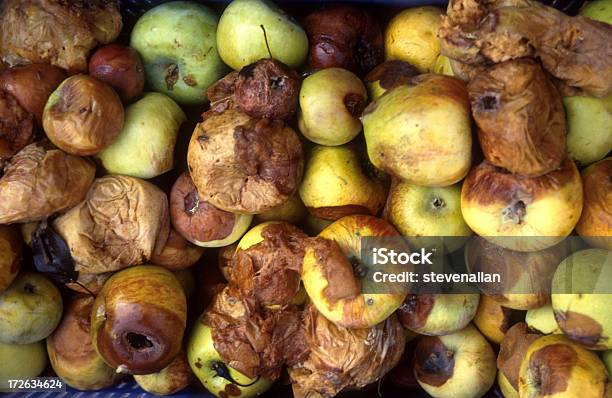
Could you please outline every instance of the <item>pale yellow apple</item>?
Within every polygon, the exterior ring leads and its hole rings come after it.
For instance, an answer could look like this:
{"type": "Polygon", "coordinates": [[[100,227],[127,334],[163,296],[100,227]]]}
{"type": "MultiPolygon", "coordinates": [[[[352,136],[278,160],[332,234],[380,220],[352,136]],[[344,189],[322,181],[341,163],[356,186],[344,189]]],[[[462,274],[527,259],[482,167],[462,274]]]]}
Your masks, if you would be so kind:
{"type": "Polygon", "coordinates": [[[527,311],[525,321],[530,329],[543,334],[561,334],[563,333],[559,327],[555,318],[551,304],[547,304],[539,308],[531,309],[527,311]]]}

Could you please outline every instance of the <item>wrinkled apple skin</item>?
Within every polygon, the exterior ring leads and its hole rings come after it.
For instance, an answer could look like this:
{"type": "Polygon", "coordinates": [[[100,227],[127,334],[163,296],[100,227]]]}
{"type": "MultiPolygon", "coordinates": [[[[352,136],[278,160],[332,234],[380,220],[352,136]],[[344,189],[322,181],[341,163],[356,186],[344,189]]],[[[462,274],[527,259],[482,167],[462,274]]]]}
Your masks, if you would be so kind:
{"type": "Polygon", "coordinates": [[[52,333],[61,320],[63,306],[61,294],[55,285],[42,274],[31,272],[22,272],[11,285],[0,297],[0,342],[7,344],[30,344],[44,339],[52,333]]]}
{"type": "Polygon", "coordinates": [[[436,187],[452,185],[463,179],[470,169],[472,154],[472,139],[469,106],[466,87],[460,80],[448,76],[427,74],[415,77],[411,83],[395,87],[369,105],[363,113],[362,119],[369,158],[376,167],[406,182],[422,186],[436,187]]]}
{"type": "Polygon", "coordinates": [[[27,344],[8,344],[0,343],[0,362],[3,366],[0,366],[0,380],[25,379],[36,377],[44,371],[47,365],[47,353],[45,349],[44,341],[27,344]]]}
{"type": "Polygon", "coordinates": [[[13,226],[0,225],[0,294],[7,289],[16,277],[21,265],[23,243],[18,230],[13,226]]]}
{"type": "Polygon", "coordinates": [[[569,156],[581,166],[585,166],[603,159],[612,149],[612,95],[605,98],[599,98],[579,96],[569,97],[564,97],[563,102],[565,107],[568,131],[567,140],[567,149],[569,156]]]}
{"type": "Polygon", "coordinates": [[[216,34],[218,18],[212,10],[200,4],[184,1],[176,1],[163,4],[150,10],[139,19],[132,30],[130,45],[139,52],[143,60],[147,81],[155,91],[163,93],[180,103],[186,105],[199,105],[207,102],[206,88],[224,75],[226,69],[217,52],[216,34]]]}
{"type": "Polygon", "coordinates": [[[224,62],[236,71],[263,58],[271,57],[295,69],[301,65],[306,58],[308,50],[308,41],[305,31],[283,11],[270,1],[264,0],[235,0],[230,3],[224,11],[219,21],[217,32],[217,45],[219,53],[224,62]],[[271,55],[268,51],[265,39],[266,35],[271,55]]]}
{"type": "Polygon", "coordinates": [[[146,93],[142,98],[126,108],[124,127],[115,142],[97,154],[103,166],[109,174],[118,174],[147,179],[163,174],[174,167],[174,149],[180,126],[186,119],[184,112],[170,97],[159,93],[146,93]]]}
{"type": "Polygon", "coordinates": [[[584,201],[583,210],[575,230],[587,243],[594,247],[605,249],[612,250],[612,157],[609,157],[587,167],[582,173],[582,177],[584,196],[584,201]]]}
{"type": "Polygon", "coordinates": [[[185,293],[177,279],[170,271],[158,266],[143,265],[128,268],[116,273],[107,281],[96,299],[91,312],[91,329],[93,344],[106,363],[118,372],[133,374],[148,374],[157,372],[169,365],[181,349],[182,340],[186,325],[187,309],[185,293]]]}
{"type": "Polygon", "coordinates": [[[88,295],[76,296],[67,304],[63,319],[58,327],[47,339],[47,349],[52,367],[59,377],[71,387],[81,390],[97,390],[109,387],[119,381],[122,376],[106,364],[93,347],[90,335],[90,319],[91,309],[95,299],[88,295]]]}
{"type": "Polygon", "coordinates": [[[329,68],[318,71],[303,80],[299,98],[298,123],[300,132],[308,139],[318,144],[332,146],[346,144],[358,135],[362,128],[359,118],[367,100],[367,90],[359,78],[350,71],[340,68],[329,68]]]}
{"type": "Polygon", "coordinates": [[[563,335],[555,334],[541,337],[531,344],[521,364],[519,376],[519,395],[523,397],[536,398],[553,396],[560,398],[587,397],[606,397],[605,390],[608,377],[607,371],[602,361],[592,352],[573,342],[563,335]]]}
{"type": "Polygon", "coordinates": [[[214,347],[214,342],[212,336],[212,328],[198,320],[193,327],[190,337],[187,344],[187,355],[190,367],[196,376],[208,391],[220,398],[232,396],[243,398],[252,398],[262,394],[273,384],[270,380],[263,378],[251,379],[232,368],[228,366],[229,374],[234,381],[243,385],[250,385],[247,387],[239,386],[224,378],[219,376],[212,366],[223,362],[221,357],[214,347]],[[229,395],[230,390],[233,394],[229,395]]]}

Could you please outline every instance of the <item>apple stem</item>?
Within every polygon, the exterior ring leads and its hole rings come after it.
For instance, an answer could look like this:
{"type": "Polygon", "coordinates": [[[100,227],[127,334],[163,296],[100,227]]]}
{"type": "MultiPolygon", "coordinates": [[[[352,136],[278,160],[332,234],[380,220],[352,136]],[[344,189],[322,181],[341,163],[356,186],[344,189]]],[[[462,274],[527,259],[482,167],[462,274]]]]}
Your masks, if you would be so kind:
{"type": "Polygon", "coordinates": [[[267,50],[271,59],[275,58],[272,55],[269,44],[266,31],[264,25],[260,25],[260,26],[263,32],[264,36],[264,38],[267,50]]]}
{"type": "Polygon", "coordinates": [[[225,379],[241,387],[249,387],[253,385],[259,381],[260,377],[259,375],[254,381],[249,384],[241,384],[234,380],[229,371],[228,367],[222,362],[214,362],[212,366],[212,370],[215,371],[216,375],[225,379]]]}

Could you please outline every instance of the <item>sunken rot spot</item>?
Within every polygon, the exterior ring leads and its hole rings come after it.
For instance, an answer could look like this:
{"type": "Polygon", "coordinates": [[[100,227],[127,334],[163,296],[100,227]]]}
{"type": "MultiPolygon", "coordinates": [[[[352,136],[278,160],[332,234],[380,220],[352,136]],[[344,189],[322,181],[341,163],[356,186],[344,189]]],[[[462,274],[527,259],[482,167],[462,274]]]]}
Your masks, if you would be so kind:
{"type": "Polygon", "coordinates": [[[603,332],[602,325],[592,318],[574,311],[555,311],[554,314],[556,320],[562,330],[570,339],[579,343],[590,349],[606,349],[605,341],[607,338],[603,336],[603,332]]]}
{"type": "Polygon", "coordinates": [[[390,61],[387,61],[375,67],[363,80],[367,83],[372,83],[378,81],[380,86],[384,89],[387,90],[391,89],[399,85],[408,83],[412,77],[419,75],[420,73],[417,68],[410,64],[409,63],[397,60],[390,61]]]}
{"type": "Polygon", "coordinates": [[[564,392],[568,387],[568,381],[571,377],[572,371],[578,360],[578,354],[571,345],[557,343],[543,347],[532,353],[528,365],[528,370],[531,376],[530,384],[539,392],[539,396],[548,396],[564,392]]]}
{"type": "Polygon", "coordinates": [[[419,329],[425,326],[428,317],[435,303],[435,295],[431,294],[409,294],[406,298],[404,302],[397,311],[399,319],[404,326],[409,329],[419,329]]]}
{"type": "Polygon", "coordinates": [[[455,361],[454,356],[454,352],[445,346],[439,337],[425,336],[420,338],[415,350],[415,372],[417,379],[426,384],[437,387],[441,386],[447,381],[453,377],[455,361]]]}
{"type": "Polygon", "coordinates": [[[357,118],[361,116],[365,108],[366,104],[365,98],[363,94],[357,93],[348,93],[344,96],[343,101],[344,105],[348,112],[355,118],[357,118]]]}
{"type": "Polygon", "coordinates": [[[235,87],[235,101],[239,108],[249,115],[255,118],[290,119],[297,108],[300,84],[300,79],[296,72],[279,61],[272,59],[262,59],[253,64],[245,66],[238,75],[235,87]]]}

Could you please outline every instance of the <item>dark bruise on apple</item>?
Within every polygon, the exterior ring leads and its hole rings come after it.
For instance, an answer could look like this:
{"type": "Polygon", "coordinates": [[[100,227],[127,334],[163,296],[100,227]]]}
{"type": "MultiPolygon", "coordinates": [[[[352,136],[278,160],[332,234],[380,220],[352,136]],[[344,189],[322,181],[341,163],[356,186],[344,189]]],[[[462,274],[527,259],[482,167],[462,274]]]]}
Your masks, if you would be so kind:
{"type": "Polygon", "coordinates": [[[310,14],[304,19],[303,24],[309,40],[309,65],[314,69],[321,69],[333,67],[341,67],[352,71],[361,76],[365,75],[384,60],[383,37],[381,29],[374,17],[365,11],[358,8],[346,5],[334,5],[324,7],[310,14]]]}
{"type": "Polygon", "coordinates": [[[590,166],[582,172],[582,176],[584,195],[584,207],[579,221],[576,226],[576,230],[580,236],[593,246],[604,249],[612,250],[612,237],[610,233],[612,230],[612,158],[608,157],[590,166]]]}
{"type": "Polygon", "coordinates": [[[472,79],[468,86],[473,115],[478,126],[478,134],[484,155],[488,161],[513,173],[529,176],[539,176],[555,170],[566,156],[566,138],[565,114],[560,94],[537,62],[522,58],[494,65],[478,74],[472,79]]]}
{"type": "Polygon", "coordinates": [[[2,167],[4,162],[9,159],[34,139],[34,119],[33,115],[23,108],[15,97],[8,92],[0,90],[0,167],[2,167]]]}
{"type": "Polygon", "coordinates": [[[373,69],[365,76],[364,81],[370,90],[370,95],[374,100],[383,93],[399,85],[408,84],[411,78],[420,74],[419,70],[414,66],[406,62],[397,60],[390,60],[380,64],[373,69]]]}
{"type": "Polygon", "coordinates": [[[115,89],[123,101],[128,102],[137,97],[143,92],[145,82],[144,69],[140,56],[137,51],[130,47],[119,44],[109,44],[98,49],[91,57],[89,63],[89,74],[93,77],[108,84],[115,89]]]}
{"type": "Polygon", "coordinates": [[[531,343],[540,337],[541,334],[530,331],[524,322],[519,322],[510,328],[506,333],[501,343],[497,359],[497,366],[500,372],[502,372],[513,388],[518,391],[518,382],[521,363],[531,343]]]}
{"type": "Polygon", "coordinates": [[[107,282],[98,296],[92,310],[91,316],[93,340],[97,350],[106,362],[118,372],[133,374],[148,374],[157,372],[168,366],[180,351],[183,335],[186,325],[186,299],[182,287],[171,272],[160,267],[152,266],[137,266],[126,269],[112,276],[107,282]]]}

